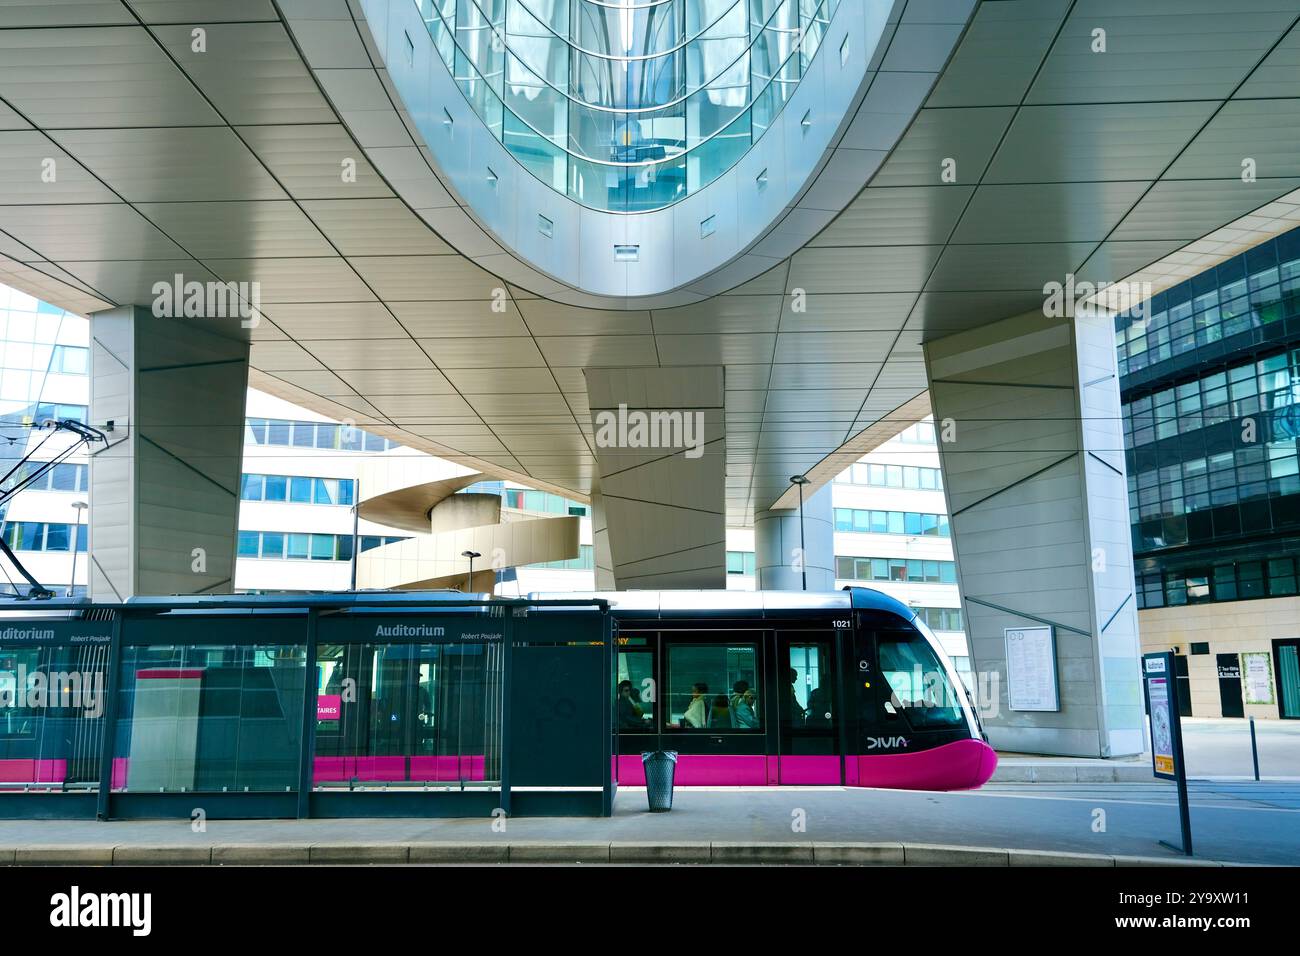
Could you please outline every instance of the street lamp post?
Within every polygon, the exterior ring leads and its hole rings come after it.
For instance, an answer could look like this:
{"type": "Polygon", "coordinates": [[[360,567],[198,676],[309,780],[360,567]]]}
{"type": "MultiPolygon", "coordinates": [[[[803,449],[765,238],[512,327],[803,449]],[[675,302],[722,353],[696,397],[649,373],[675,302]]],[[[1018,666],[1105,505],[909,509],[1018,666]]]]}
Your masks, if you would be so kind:
{"type": "Polygon", "coordinates": [[[807,592],[806,556],[804,530],[803,493],[804,486],[811,482],[806,476],[801,474],[790,477],[789,481],[798,487],[799,497],[800,550],[800,565],[802,577],[802,590],[807,592]]]}
{"type": "Polygon", "coordinates": [[[74,526],[71,544],[72,562],[71,576],[66,592],[66,597],[72,597],[75,592],[75,582],[77,562],[77,555],[80,529],[82,525],[82,515],[89,506],[87,502],[78,500],[73,502],[72,506],[76,512],[76,521],[74,526]]]}
{"type": "Polygon", "coordinates": [[[461,555],[468,558],[469,562],[469,570],[467,578],[467,582],[466,593],[472,593],[473,589],[472,582],[473,566],[473,562],[475,558],[481,557],[481,553],[471,550],[464,550],[461,555]]]}
{"type": "Polygon", "coordinates": [[[357,579],[359,556],[359,488],[360,482],[358,478],[353,480],[353,496],[352,515],[353,519],[352,536],[352,556],[350,572],[350,590],[354,592],[357,590],[357,579]]]}

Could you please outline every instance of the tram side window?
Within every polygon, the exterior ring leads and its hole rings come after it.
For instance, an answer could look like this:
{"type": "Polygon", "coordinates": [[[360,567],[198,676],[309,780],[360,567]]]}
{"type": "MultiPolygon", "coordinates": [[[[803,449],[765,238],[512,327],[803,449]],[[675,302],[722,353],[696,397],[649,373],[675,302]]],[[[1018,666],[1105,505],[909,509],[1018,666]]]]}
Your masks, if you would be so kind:
{"type": "Polygon", "coordinates": [[[654,677],[654,652],[649,649],[637,650],[621,650],[618,655],[618,675],[616,699],[618,729],[620,733],[654,732],[654,712],[656,697],[654,677]]]}
{"type": "Polygon", "coordinates": [[[669,645],[667,652],[667,704],[664,718],[667,730],[741,732],[761,730],[761,707],[757,696],[759,687],[758,649],[755,643],[711,644],[669,645]]]}
{"type": "Polygon", "coordinates": [[[882,674],[892,694],[883,704],[888,719],[903,714],[914,729],[929,729],[962,726],[965,722],[960,705],[959,691],[952,686],[938,657],[919,631],[908,629],[877,632],[879,662],[882,674]]]}

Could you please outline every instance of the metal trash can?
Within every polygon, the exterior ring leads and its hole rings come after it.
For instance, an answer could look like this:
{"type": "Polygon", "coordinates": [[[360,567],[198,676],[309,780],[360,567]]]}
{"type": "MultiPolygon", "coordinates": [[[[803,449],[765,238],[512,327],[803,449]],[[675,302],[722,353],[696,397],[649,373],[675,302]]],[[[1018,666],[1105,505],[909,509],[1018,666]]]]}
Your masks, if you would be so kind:
{"type": "Polygon", "coordinates": [[[641,753],[646,781],[649,812],[666,812],[671,810],[672,804],[676,762],[678,758],[678,752],[657,750],[641,753]]]}

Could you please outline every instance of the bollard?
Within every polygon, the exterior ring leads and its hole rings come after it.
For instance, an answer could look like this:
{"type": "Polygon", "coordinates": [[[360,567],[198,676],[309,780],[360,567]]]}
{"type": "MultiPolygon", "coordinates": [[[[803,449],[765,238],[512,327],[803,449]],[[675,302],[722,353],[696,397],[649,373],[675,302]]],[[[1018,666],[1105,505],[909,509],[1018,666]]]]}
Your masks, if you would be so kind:
{"type": "Polygon", "coordinates": [[[1256,782],[1260,781],[1260,775],[1256,733],[1255,723],[1255,719],[1252,715],[1249,720],[1251,744],[1254,773],[1254,779],[1256,782]]]}

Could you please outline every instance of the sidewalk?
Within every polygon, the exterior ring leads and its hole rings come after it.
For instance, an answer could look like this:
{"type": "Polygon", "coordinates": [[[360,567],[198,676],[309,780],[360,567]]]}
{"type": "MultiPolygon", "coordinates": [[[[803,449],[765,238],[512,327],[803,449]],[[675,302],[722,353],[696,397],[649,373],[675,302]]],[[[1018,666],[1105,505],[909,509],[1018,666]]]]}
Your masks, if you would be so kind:
{"type": "MultiPolygon", "coordinates": [[[[999,762],[991,783],[1136,783],[1154,781],[1151,754],[1117,758],[1082,758],[998,752],[999,762]]],[[[1209,718],[1183,718],[1182,725],[1189,779],[1229,782],[1254,779],[1249,723],[1241,719],[1209,718]]],[[[1256,721],[1258,755],[1262,781],[1285,782],[1300,780],[1300,721],[1256,721]]]]}
{"type": "Polygon", "coordinates": [[[1112,759],[1065,757],[999,753],[997,767],[990,781],[994,783],[1068,783],[1151,782],[1155,779],[1149,754],[1138,757],[1112,759]]]}
{"type": "MultiPolygon", "coordinates": [[[[531,863],[535,862],[668,863],[866,863],[900,865],[1070,865],[1183,864],[1183,856],[1159,844],[1179,837],[1177,806],[1170,784],[1150,783],[1046,786],[1009,784],[980,791],[948,793],[827,787],[695,788],[678,790],[671,813],[648,813],[644,789],[620,788],[612,818],[556,817],[389,819],[212,820],[196,833],[188,820],[70,821],[0,820],[0,863],[120,865],[153,863],[531,863]],[[1098,809],[1104,810],[1105,827],[1095,828],[1098,809]]],[[[1294,865],[1300,861],[1300,791],[1295,786],[1255,785],[1222,793],[1199,787],[1191,796],[1197,860],[1294,865]]]]}

